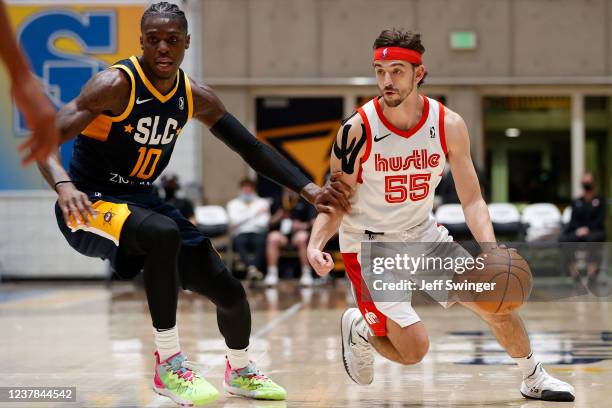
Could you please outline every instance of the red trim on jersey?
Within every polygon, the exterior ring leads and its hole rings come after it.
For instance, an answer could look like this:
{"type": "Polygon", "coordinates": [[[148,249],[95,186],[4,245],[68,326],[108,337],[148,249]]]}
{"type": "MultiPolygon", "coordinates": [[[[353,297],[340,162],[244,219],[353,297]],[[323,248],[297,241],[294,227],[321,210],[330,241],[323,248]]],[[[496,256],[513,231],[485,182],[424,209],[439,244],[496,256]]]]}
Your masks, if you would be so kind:
{"type": "Polygon", "coordinates": [[[444,121],[445,111],[444,105],[440,102],[438,100],[439,108],[439,125],[440,141],[442,149],[445,155],[447,155],[448,151],[446,142],[444,121]]]}
{"type": "Polygon", "coordinates": [[[423,109],[420,121],[411,129],[407,130],[401,130],[392,125],[387,119],[384,114],[380,105],[378,97],[374,99],[374,103],[376,111],[380,119],[386,127],[394,133],[400,136],[407,138],[414,134],[423,126],[427,119],[429,112],[429,102],[427,97],[420,95],[423,99],[423,109]]]}
{"type": "Polygon", "coordinates": [[[372,139],[371,128],[367,116],[361,107],[357,109],[357,110],[363,122],[365,127],[367,140],[366,141],[366,149],[360,161],[360,166],[357,178],[357,182],[361,184],[363,183],[362,173],[363,171],[363,165],[368,159],[370,155],[372,144],[372,139]]]}
{"type": "Polygon", "coordinates": [[[381,312],[377,308],[373,300],[366,284],[363,279],[359,262],[357,257],[357,253],[342,253],[342,256],[346,272],[352,283],[355,293],[356,302],[366,322],[372,330],[375,336],[387,336],[386,322],[387,317],[381,312]]]}
{"type": "Polygon", "coordinates": [[[422,65],[422,54],[414,50],[407,49],[402,47],[381,47],[376,49],[374,53],[373,62],[380,60],[400,60],[412,63],[413,64],[422,65]]]}

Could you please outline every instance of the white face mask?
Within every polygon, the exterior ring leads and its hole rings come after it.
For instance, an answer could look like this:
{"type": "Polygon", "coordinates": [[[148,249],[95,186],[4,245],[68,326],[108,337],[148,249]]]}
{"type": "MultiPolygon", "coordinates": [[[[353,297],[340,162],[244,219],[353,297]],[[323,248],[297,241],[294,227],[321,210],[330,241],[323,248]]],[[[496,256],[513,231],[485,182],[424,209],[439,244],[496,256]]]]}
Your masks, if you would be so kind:
{"type": "Polygon", "coordinates": [[[253,201],[253,200],[255,196],[253,193],[241,193],[240,195],[240,199],[245,202],[249,203],[249,202],[253,201]]]}

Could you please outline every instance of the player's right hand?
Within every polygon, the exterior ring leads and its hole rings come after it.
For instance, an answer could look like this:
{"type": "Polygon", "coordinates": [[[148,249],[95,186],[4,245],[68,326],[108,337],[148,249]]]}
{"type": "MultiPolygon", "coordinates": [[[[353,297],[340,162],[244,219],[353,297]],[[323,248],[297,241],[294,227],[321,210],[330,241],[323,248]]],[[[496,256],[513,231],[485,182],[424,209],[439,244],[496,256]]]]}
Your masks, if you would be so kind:
{"type": "Polygon", "coordinates": [[[322,277],[327,275],[335,266],[332,258],[330,254],[322,251],[316,248],[308,247],[307,251],[307,255],[309,262],[317,274],[322,277]]]}
{"type": "Polygon", "coordinates": [[[76,189],[76,187],[71,183],[64,183],[57,185],[56,189],[58,193],[58,204],[63,214],[66,225],[70,225],[75,222],[79,225],[90,225],[89,217],[93,218],[95,214],[91,202],[86,194],[76,189]]]}
{"type": "Polygon", "coordinates": [[[12,92],[16,105],[23,114],[26,123],[31,132],[31,136],[19,146],[19,150],[25,154],[21,164],[26,165],[35,160],[44,161],[54,151],[58,148],[60,138],[55,118],[56,114],[54,107],[44,93],[40,85],[34,76],[28,72],[18,82],[13,84],[12,92]]]}

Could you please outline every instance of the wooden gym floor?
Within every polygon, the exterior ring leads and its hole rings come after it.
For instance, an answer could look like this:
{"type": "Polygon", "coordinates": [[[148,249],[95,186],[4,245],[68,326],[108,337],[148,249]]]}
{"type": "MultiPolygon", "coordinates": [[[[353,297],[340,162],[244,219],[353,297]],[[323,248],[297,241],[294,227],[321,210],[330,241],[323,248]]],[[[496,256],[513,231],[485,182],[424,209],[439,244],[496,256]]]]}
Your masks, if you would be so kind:
{"type": "MultiPolygon", "coordinates": [[[[416,305],[431,336],[431,350],[423,362],[413,367],[403,367],[376,356],[374,384],[363,387],[352,383],[345,373],[341,361],[339,323],[341,313],[352,301],[343,279],[335,283],[301,290],[295,282],[283,281],[278,289],[249,289],[249,294],[253,315],[251,354],[262,369],[289,390],[287,402],[260,402],[224,395],[214,406],[237,407],[471,407],[475,406],[496,407],[611,407],[612,393],[612,305],[610,298],[596,301],[532,302],[522,309],[534,350],[546,364],[547,371],[575,385],[577,396],[575,403],[556,404],[524,400],[519,393],[520,373],[476,316],[457,305],[446,311],[437,305],[416,305]]],[[[144,292],[131,283],[61,283],[4,283],[0,287],[0,386],[77,386],[77,403],[19,403],[12,406],[153,407],[175,407],[174,403],[153,393],[150,388],[153,371],[153,348],[151,324],[144,292]]],[[[214,310],[208,301],[193,294],[183,293],[180,298],[178,319],[181,343],[189,359],[200,362],[207,379],[220,389],[224,367],[224,344],[216,325],[214,310]]]]}

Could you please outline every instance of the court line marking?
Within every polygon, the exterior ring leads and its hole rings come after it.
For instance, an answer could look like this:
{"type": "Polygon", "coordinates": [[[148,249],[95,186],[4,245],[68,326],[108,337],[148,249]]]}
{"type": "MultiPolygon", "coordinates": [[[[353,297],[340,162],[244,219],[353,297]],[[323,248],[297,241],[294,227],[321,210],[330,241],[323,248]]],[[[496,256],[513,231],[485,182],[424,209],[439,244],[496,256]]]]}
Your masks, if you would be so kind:
{"type": "MultiPolygon", "coordinates": [[[[251,336],[251,340],[256,339],[270,332],[274,328],[298,312],[303,307],[303,302],[297,302],[267,323],[253,334],[251,336]]],[[[153,408],[158,407],[169,402],[173,404],[172,400],[167,397],[156,395],[146,406],[146,408],[153,408]]],[[[220,365],[225,362],[225,356],[220,356],[217,358],[212,359],[206,364],[209,369],[220,365]]]]}

